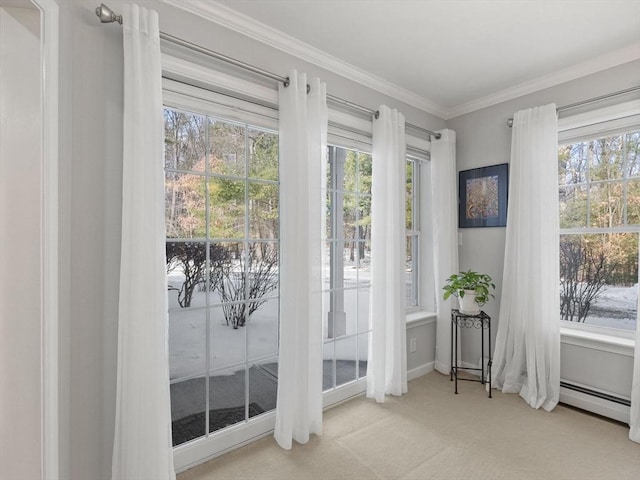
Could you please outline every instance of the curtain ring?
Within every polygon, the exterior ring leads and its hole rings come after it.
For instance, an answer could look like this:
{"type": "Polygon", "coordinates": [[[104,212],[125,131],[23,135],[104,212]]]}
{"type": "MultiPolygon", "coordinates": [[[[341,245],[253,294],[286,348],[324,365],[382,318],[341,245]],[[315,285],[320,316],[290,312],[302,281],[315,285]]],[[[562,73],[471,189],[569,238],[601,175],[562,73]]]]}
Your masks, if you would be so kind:
{"type": "Polygon", "coordinates": [[[290,78],[288,77],[286,77],[285,81],[283,82],[284,88],[289,87],[290,83],[290,78]]]}

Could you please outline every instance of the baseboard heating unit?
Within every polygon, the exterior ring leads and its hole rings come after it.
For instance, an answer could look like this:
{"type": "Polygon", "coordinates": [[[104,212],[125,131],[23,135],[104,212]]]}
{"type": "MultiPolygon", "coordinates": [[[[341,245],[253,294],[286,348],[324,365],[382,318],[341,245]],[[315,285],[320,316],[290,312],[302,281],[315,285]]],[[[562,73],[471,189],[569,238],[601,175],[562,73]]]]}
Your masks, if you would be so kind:
{"type": "Polygon", "coordinates": [[[630,408],[631,402],[629,398],[625,398],[615,394],[595,389],[582,385],[571,382],[560,381],[560,402],[628,424],[630,421],[630,408]]]}

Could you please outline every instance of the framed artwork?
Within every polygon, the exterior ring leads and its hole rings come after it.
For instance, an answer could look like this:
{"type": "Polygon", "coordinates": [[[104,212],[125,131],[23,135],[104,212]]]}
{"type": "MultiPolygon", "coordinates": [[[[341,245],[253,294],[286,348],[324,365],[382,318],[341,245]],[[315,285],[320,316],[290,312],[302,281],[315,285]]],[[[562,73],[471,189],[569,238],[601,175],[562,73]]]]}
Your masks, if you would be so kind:
{"type": "Polygon", "coordinates": [[[459,228],[488,227],[506,227],[508,190],[508,163],[491,166],[462,171],[459,172],[459,228]]]}

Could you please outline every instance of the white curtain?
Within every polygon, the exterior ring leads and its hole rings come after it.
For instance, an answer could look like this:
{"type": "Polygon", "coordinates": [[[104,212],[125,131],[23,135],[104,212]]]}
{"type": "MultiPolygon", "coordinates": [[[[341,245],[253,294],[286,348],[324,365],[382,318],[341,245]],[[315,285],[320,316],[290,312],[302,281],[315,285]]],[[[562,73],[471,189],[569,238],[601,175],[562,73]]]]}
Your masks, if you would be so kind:
{"type": "Polygon", "coordinates": [[[458,307],[452,303],[456,298],[443,299],[442,287],[449,276],[459,271],[458,254],[458,212],[456,154],[456,133],[451,130],[442,130],[440,139],[431,138],[431,202],[434,245],[434,269],[436,292],[437,322],[436,339],[436,354],[435,369],[441,373],[449,375],[451,367],[451,309],[458,307]]]}
{"type": "Polygon", "coordinates": [[[516,112],[514,116],[512,135],[508,211],[502,293],[495,351],[493,361],[493,384],[506,393],[518,393],[531,407],[552,410],[559,400],[560,379],[559,264],[559,213],[557,183],[557,164],[558,126],[555,104],[516,112]]]}
{"type": "MultiPolygon", "coordinates": [[[[630,427],[629,438],[634,441],[640,443],[640,318],[636,318],[636,328],[633,372],[630,417],[630,427]]],[[[637,310],[640,314],[640,297],[639,295],[638,304],[638,308],[637,310]]],[[[639,248],[639,256],[640,254],[640,246],[639,248]]]]}
{"type": "Polygon", "coordinates": [[[168,314],[165,254],[164,181],[163,162],[163,117],[158,19],[157,13],[134,5],[124,5],[124,124],[122,226],[119,306],[116,418],[112,465],[113,480],[136,479],[175,479],[172,448],[168,360],[168,314]]]}
{"type": "Polygon", "coordinates": [[[305,444],[312,433],[322,433],[322,318],[322,274],[324,239],[324,212],[326,189],[326,152],[328,113],[326,102],[326,86],[317,79],[311,79],[308,94],[306,75],[294,71],[289,75],[290,85],[280,85],[279,97],[280,163],[280,218],[281,240],[280,275],[280,342],[276,420],[274,436],[281,448],[291,449],[293,440],[305,444]]]}
{"type": "Polygon", "coordinates": [[[385,394],[400,395],[407,392],[405,293],[405,179],[406,163],[405,122],[402,114],[385,106],[379,108],[379,118],[373,120],[372,151],[371,263],[371,304],[370,313],[372,330],[369,344],[367,380],[367,397],[373,398],[380,403],[384,402],[385,394]]]}

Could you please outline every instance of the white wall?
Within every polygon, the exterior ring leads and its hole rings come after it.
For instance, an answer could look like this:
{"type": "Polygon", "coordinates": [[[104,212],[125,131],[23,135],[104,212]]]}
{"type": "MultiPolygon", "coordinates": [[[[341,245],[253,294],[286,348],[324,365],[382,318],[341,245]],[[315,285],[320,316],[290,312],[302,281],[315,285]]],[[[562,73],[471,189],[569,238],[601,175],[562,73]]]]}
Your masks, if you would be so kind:
{"type": "Polygon", "coordinates": [[[42,168],[41,162],[40,57],[40,15],[37,10],[26,8],[0,8],[0,313],[0,462],[3,478],[39,479],[41,470],[41,356],[40,352],[41,330],[41,298],[42,278],[40,273],[42,168]]]}
{"type": "MultiPolygon", "coordinates": [[[[463,170],[509,162],[510,154],[511,131],[505,123],[517,110],[555,102],[558,107],[631,87],[637,85],[640,78],[640,61],[635,61],[484,109],[448,121],[447,126],[457,132],[457,170],[463,170]]],[[[493,320],[493,345],[498,326],[499,300],[501,294],[505,235],[505,228],[474,228],[459,230],[462,242],[459,248],[461,270],[472,269],[489,273],[497,284],[496,299],[484,307],[493,320]]],[[[594,369],[587,357],[592,351],[584,348],[562,345],[561,375],[563,379],[579,381],[584,384],[629,396],[631,383],[629,377],[620,373],[629,372],[631,357],[612,354],[598,355],[600,368],[594,369]]],[[[474,338],[463,342],[462,357],[465,362],[476,363],[480,360],[480,341],[474,338]]],[[[583,109],[602,107],[605,103],[600,103],[583,109]]]]}

